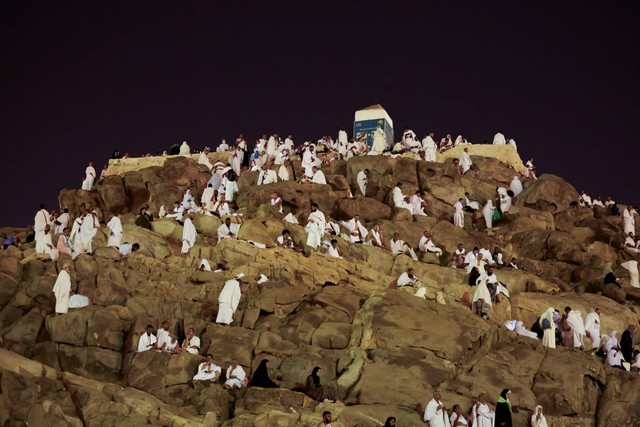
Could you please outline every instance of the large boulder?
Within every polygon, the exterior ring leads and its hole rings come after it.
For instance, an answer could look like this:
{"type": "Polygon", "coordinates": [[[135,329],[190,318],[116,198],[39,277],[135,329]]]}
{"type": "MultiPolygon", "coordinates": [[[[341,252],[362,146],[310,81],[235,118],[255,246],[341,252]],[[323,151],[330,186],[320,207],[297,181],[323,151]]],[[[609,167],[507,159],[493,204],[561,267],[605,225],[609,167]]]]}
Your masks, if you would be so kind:
{"type": "Polygon", "coordinates": [[[562,211],[576,205],[579,198],[579,195],[575,188],[558,176],[545,174],[540,177],[531,185],[526,188],[517,198],[515,202],[516,206],[523,206],[539,210],[548,211],[553,213],[562,211]]]}

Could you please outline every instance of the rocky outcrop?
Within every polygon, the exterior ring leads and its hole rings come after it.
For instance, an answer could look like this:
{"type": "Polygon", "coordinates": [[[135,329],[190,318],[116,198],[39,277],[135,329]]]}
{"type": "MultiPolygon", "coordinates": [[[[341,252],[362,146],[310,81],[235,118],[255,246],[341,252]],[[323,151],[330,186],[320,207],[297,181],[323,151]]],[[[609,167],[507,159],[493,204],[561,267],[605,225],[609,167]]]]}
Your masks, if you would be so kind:
{"type": "Polygon", "coordinates": [[[599,358],[572,348],[545,349],[538,340],[515,335],[501,325],[505,320],[520,319],[529,328],[547,307],[571,307],[585,313],[601,307],[603,334],[638,323],[640,297],[622,263],[637,258],[620,250],[621,220],[575,206],[577,192],[559,177],[544,175],[537,181],[524,181],[525,191],[517,197],[512,211],[486,231],[481,215],[466,213],[464,229],[451,224],[452,204],[466,192],[479,203],[495,196],[495,186],[506,186],[523,165],[513,147],[499,148],[492,157],[483,156],[493,147],[471,147],[477,173],[460,176],[452,166],[453,150],[432,163],[404,156],[396,159],[367,156],[335,162],[325,168],[328,186],[287,182],[255,186],[256,173],[242,174],[235,203],[242,216],[232,220],[242,224],[238,240],[216,240],[220,218],[196,214],[197,243],[186,258],[180,256],[181,225],[171,219],[153,220],[151,231],[134,226],[134,214],[143,203],[156,212],[161,204],[169,206],[191,187],[197,199],[210,174],[190,156],[118,163],[94,191],[62,190],[59,200],[75,214],[86,208],[97,208],[102,221],[119,213],[124,225],[123,241],[140,243],[141,251],[125,257],[106,245],[107,236],[103,229],[94,238],[94,252],[71,260],[73,290],[90,298],[92,305],[54,317],[53,283],[66,257],[55,262],[35,253],[32,243],[0,252],[0,424],[218,426],[317,425],[324,410],[334,412],[334,426],[379,426],[392,414],[403,425],[421,425],[416,405],[425,405],[434,389],[439,388],[448,407],[456,403],[467,408],[478,394],[486,391],[494,402],[503,387],[514,390],[515,422],[524,425],[528,411],[542,403],[551,426],[632,425],[640,416],[634,392],[639,376],[605,367],[599,358]],[[303,226],[282,223],[282,216],[267,202],[274,191],[282,197],[285,212],[294,212],[303,225],[313,201],[334,220],[347,220],[358,212],[368,228],[380,224],[386,241],[396,232],[414,248],[423,232],[428,230],[444,255],[420,254],[420,260],[338,238],[343,258],[337,259],[307,249],[304,253],[275,247],[275,241],[285,226],[300,246],[307,240],[303,226]],[[520,271],[495,270],[510,291],[510,299],[502,296],[492,305],[490,320],[481,319],[470,311],[467,304],[475,289],[468,286],[465,270],[450,268],[451,254],[458,245],[499,248],[506,258],[518,257],[520,271]],[[204,354],[209,352],[224,371],[233,358],[250,374],[263,359],[269,359],[273,376],[281,376],[283,388],[227,391],[218,384],[189,384],[204,354]],[[201,339],[201,355],[136,352],[138,340],[148,324],[159,326],[165,319],[180,340],[191,327],[201,339]],[[244,272],[241,300],[230,327],[215,325],[218,297],[226,280],[244,272]],[[296,390],[315,366],[323,367],[322,383],[336,387],[341,403],[316,402],[296,390]],[[405,194],[426,190],[427,218],[393,206],[389,193],[399,181],[405,194]],[[425,297],[416,297],[411,289],[393,289],[396,278],[412,266],[426,289],[425,297]],[[370,169],[368,194],[344,199],[346,186],[356,187],[357,172],[370,169]],[[602,286],[602,271],[609,264],[623,283],[623,288],[602,286]],[[202,257],[225,268],[222,272],[195,271],[202,257]],[[269,275],[269,282],[256,284],[256,275],[269,275]],[[267,245],[261,250],[247,240],[267,245]]]}

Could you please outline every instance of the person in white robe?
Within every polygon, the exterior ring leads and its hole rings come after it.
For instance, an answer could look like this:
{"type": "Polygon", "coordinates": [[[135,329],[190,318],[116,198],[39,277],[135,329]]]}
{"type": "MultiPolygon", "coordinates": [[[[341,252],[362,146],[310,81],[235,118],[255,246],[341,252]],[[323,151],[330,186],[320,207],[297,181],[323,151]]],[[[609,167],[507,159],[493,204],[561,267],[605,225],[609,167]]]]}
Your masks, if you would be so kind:
{"type": "Polygon", "coordinates": [[[206,360],[198,365],[198,371],[192,379],[192,383],[195,384],[199,381],[210,381],[216,384],[222,372],[221,368],[213,362],[213,354],[206,354],[206,360]]]}
{"type": "Polygon", "coordinates": [[[183,257],[186,257],[191,249],[195,244],[197,236],[197,232],[195,227],[193,223],[194,214],[190,213],[188,217],[184,220],[183,227],[182,240],[182,244],[181,253],[183,257]]]}
{"type": "Polygon", "coordinates": [[[464,210],[469,211],[471,210],[475,212],[476,211],[480,209],[480,206],[478,202],[470,200],[469,192],[465,192],[464,203],[463,202],[464,210]]]}
{"type": "Polygon", "coordinates": [[[241,298],[240,279],[245,275],[241,273],[233,279],[227,280],[224,285],[224,286],[219,295],[218,300],[219,305],[216,319],[216,323],[228,325],[233,322],[233,316],[237,308],[241,298]]]}
{"type": "Polygon", "coordinates": [[[441,248],[437,247],[433,242],[430,233],[425,230],[419,241],[418,248],[421,252],[425,253],[430,252],[435,253],[439,258],[443,252],[441,248]]]}
{"type": "Polygon", "coordinates": [[[506,139],[504,135],[500,132],[497,132],[494,137],[493,140],[493,145],[506,145],[506,139]]]}
{"type": "Polygon", "coordinates": [[[278,178],[282,181],[289,181],[290,179],[289,168],[290,162],[287,160],[279,167],[278,172],[278,178]]]}
{"type": "Polygon", "coordinates": [[[341,221],[340,224],[344,226],[349,232],[349,236],[350,240],[354,243],[363,243],[368,235],[368,230],[362,224],[360,220],[359,214],[355,214],[351,220],[347,221],[341,221]]]}
{"type": "Polygon", "coordinates": [[[426,422],[428,422],[430,427],[450,427],[450,420],[446,408],[444,404],[441,400],[441,394],[439,390],[435,390],[434,393],[433,398],[427,405],[424,413],[423,420],[426,422]]]}
{"type": "Polygon", "coordinates": [[[612,331],[611,335],[605,344],[606,357],[606,361],[607,365],[611,366],[615,366],[622,367],[622,362],[625,360],[621,351],[620,344],[617,338],[617,331],[612,331]]]}
{"type": "Polygon", "coordinates": [[[434,139],[434,132],[430,132],[422,141],[422,147],[425,153],[425,161],[434,162],[436,161],[437,145],[434,139]]]}
{"type": "Polygon", "coordinates": [[[514,194],[516,196],[520,194],[523,190],[522,182],[520,180],[518,176],[514,176],[510,184],[510,189],[514,194]]]}
{"type": "Polygon", "coordinates": [[[601,333],[600,329],[601,327],[600,320],[601,308],[595,308],[594,310],[586,315],[584,329],[587,335],[590,339],[592,343],[591,348],[593,352],[600,348],[601,340],[601,333]]]}
{"type": "Polygon", "coordinates": [[[230,218],[226,218],[223,224],[218,227],[217,232],[218,241],[226,238],[237,239],[238,234],[241,224],[236,224],[232,223],[230,218]]]}
{"type": "Polygon", "coordinates": [[[313,145],[309,145],[304,152],[302,158],[302,166],[305,171],[305,175],[310,178],[313,176],[313,166],[316,165],[317,160],[313,145]]]}
{"type": "Polygon", "coordinates": [[[404,241],[399,237],[399,233],[394,233],[393,239],[390,240],[389,245],[391,252],[395,255],[404,254],[408,254],[413,260],[417,261],[418,259],[416,255],[414,250],[404,241]]]}
{"type": "Polygon", "coordinates": [[[279,135],[275,134],[269,138],[267,142],[265,151],[268,158],[269,159],[274,159],[277,147],[277,142],[278,136],[279,135]]]}
{"type": "Polygon", "coordinates": [[[418,287],[423,286],[419,280],[415,275],[413,268],[409,268],[407,271],[402,273],[396,281],[396,285],[399,289],[399,287],[407,286],[418,287]]]}
{"type": "Polygon", "coordinates": [[[580,206],[591,207],[592,203],[591,197],[586,194],[584,190],[582,190],[578,201],[580,206]]]}
{"type": "Polygon", "coordinates": [[[403,134],[403,144],[405,149],[409,149],[412,146],[416,139],[416,134],[411,130],[407,128],[405,128],[403,134]]]}
{"type": "Polygon", "coordinates": [[[107,226],[110,230],[107,247],[119,247],[121,243],[123,233],[123,229],[120,218],[116,215],[114,215],[107,224],[107,226]]]}
{"type": "Polygon", "coordinates": [[[34,225],[35,241],[37,242],[44,233],[45,227],[51,224],[51,216],[49,212],[44,208],[44,205],[41,205],[39,210],[36,214],[34,218],[34,225]]]}
{"type": "Polygon", "coordinates": [[[413,215],[428,216],[425,211],[426,207],[426,203],[423,197],[425,192],[418,190],[415,194],[411,196],[410,201],[411,207],[411,211],[413,215]]]}
{"type": "Polygon", "coordinates": [[[226,371],[226,380],[223,386],[228,390],[241,389],[246,379],[246,373],[243,368],[239,365],[237,360],[233,359],[230,364],[226,371]]]}
{"type": "Polygon", "coordinates": [[[324,241],[323,244],[322,244],[326,255],[333,258],[342,258],[341,252],[338,246],[337,241],[336,239],[332,239],[329,243],[329,241],[324,241]]]}
{"type": "Polygon", "coordinates": [[[396,207],[404,207],[404,202],[405,196],[403,193],[401,188],[402,184],[398,183],[394,188],[392,192],[393,202],[396,207]]]}
{"type": "Polygon", "coordinates": [[[598,194],[593,200],[592,206],[594,207],[598,206],[596,207],[604,208],[605,206],[601,199],[601,198],[598,194]]]}
{"type": "Polygon", "coordinates": [[[271,206],[275,206],[280,214],[283,214],[283,204],[282,199],[277,193],[273,193],[271,197],[270,202],[271,206]]]}
{"type": "Polygon", "coordinates": [[[71,244],[73,254],[72,257],[74,260],[82,251],[82,243],[80,235],[80,229],[85,215],[82,214],[74,220],[69,238],[69,241],[71,244]]]}
{"type": "Polygon", "coordinates": [[[70,263],[65,263],[63,268],[59,273],[53,288],[53,292],[56,298],[55,311],[56,314],[64,314],[68,312],[71,293],[71,278],[70,273],[72,268],[70,263]]]}
{"type": "Polygon", "coordinates": [[[139,337],[138,343],[137,352],[144,352],[153,349],[157,349],[157,338],[153,333],[154,329],[152,325],[147,325],[145,332],[139,337]]]}
{"type": "Polygon", "coordinates": [[[99,227],[99,223],[94,211],[88,211],[84,217],[82,221],[79,232],[79,236],[81,244],[81,251],[85,253],[92,253],[92,239],[96,234],[99,227]]]}
{"type": "Polygon", "coordinates": [[[326,185],[327,183],[325,175],[323,171],[317,168],[319,167],[313,165],[312,170],[313,174],[311,177],[310,182],[313,183],[318,184],[322,184],[326,185]]]}
{"type": "Polygon", "coordinates": [[[190,147],[187,142],[188,141],[183,141],[180,147],[179,151],[179,155],[190,155],[191,151],[190,147]]]}
{"type": "Polygon", "coordinates": [[[370,233],[370,239],[367,243],[373,246],[375,246],[381,248],[386,249],[386,244],[383,238],[382,233],[382,229],[380,225],[375,225],[372,229],[370,233]]]}
{"type": "Polygon", "coordinates": [[[624,234],[628,236],[631,232],[631,236],[635,236],[635,218],[636,212],[631,205],[625,207],[622,213],[622,217],[624,230],[624,234]]]}
{"type": "Polygon", "coordinates": [[[213,204],[212,211],[217,212],[220,217],[223,217],[231,214],[231,210],[229,205],[224,194],[220,195],[220,199],[213,204]]]}
{"type": "Polygon", "coordinates": [[[157,330],[156,337],[157,341],[156,345],[158,350],[165,350],[167,346],[171,340],[169,328],[170,328],[169,320],[164,320],[162,323],[161,328],[157,330]]]}
{"type": "Polygon", "coordinates": [[[381,127],[381,125],[377,125],[376,129],[373,133],[373,140],[372,144],[371,149],[368,154],[371,155],[379,155],[383,153],[387,148],[387,139],[384,131],[381,127]]]}
{"type": "Polygon", "coordinates": [[[586,333],[584,327],[584,322],[582,318],[581,314],[578,310],[574,310],[568,307],[564,310],[567,314],[566,321],[570,328],[573,335],[573,344],[574,348],[583,348],[584,346],[583,339],[586,333]]]}
{"type": "Polygon", "coordinates": [[[305,228],[308,234],[306,245],[311,247],[315,250],[321,243],[323,234],[324,234],[326,226],[326,219],[324,213],[319,210],[317,204],[313,203],[311,206],[311,213],[309,214],[305,228]]]}
{"type": "Polygon", "coordinates": [[[500,211],[504,214],[508,213],[509,209],[511,208],[512,200],[510,196],[508,194],[506,188],[502,187],[498,187],[496,190],[499,196],[500,202],[500,211]]]}
{"type": "Polygon", "coordinates": [[[536,340],[539,338],[535,332],[530,331],[525,327],[523,322],[518,320],[509,320],[504,322],[504,326],[508,329],[520,335],[525,336],[536,340]]]}
{"type": "Polygon", "coordinates": [[[201,164],[207,167],[208,170],[211,171],[213,167],[213,166],[210,161],[208,156],[210,152],[210,151],[209,147],[205,147],[203,151],[199,154],[198,160],[198,164],[201,164]]]}
{"type": "Polygon", "coordinates": [[[465,174],[466,172],[470,170],[473,163],[468,153],[468,148],[465,147],[461,154],[459,161],[459,165],[461,174],[465,174]]]}
{"type": "Polygon", "coordinates": [[[192,194],[190,189],[187,189],[184,194],[182,200],[181,205],[184,209],[188,211],[194,208],[195,206],[195,199],[192,194]]]}
{"type": "Polygon", "coordinates": [[[232,202],[235,196],[239,191],[238,185],[236,180],[229,179],[228,175],[228,171],[223,174],[222,185],[224,188],[224,192],[225,198],[227,202],[232,202]]]}
{"type": "Polygon", "coordinates": [[[56,218],[55,222],[56,226],[55,231],[56,234],[62,234],[64,230],[68,226],[70,219],[69,213],[67,208],[65,208],[58,218],[56,218]]]}
{"type": "Polygon", "coordinates": [[[35,246],[36,253],[45,254],[49,255],[51,260],[56,260],[58,257],[58,252],[52,241],[51,229],[51,225],[46,225],[43,233],[41,233],[39,238],[36,242],[36,248],[35,246]]]}
{"type": "Polygon", "coordinates": [[[545,417],[543,413],[543,408],[541,405],[537,405],[531,418],[531,427],[548,427],[548,425],[545,417]]]}
{"type": "Polygon", "coordinates": [[[486,228],[488,229],[492,229],[493,218],[494,208],[493,203],[491,199],[488,199],[482,210],[482,214],[485,220],[486,228]]]}
{"type": "Polygon", "coordinates": [[[199,354],[200,350],[201,343],[200,338],[196,336],[193,328],[188,328],[187,335],[183,342],[182,346],[182,350],[183,350],[191,354],[199,354]]]}
{"type": "Polygon", "coordinates": [[[452,413],[450,417],[450,427],[465,427],[469,425],[469,423],[466,417],[463,413],[460,405],[456,404],[452,409],[452,413]]]}
{"type": "Polygon", "coordinates": [[[479,396],[479,401],[473,406],[472,413],[472,422],[473,427],[494,427],[494,422],[495,414],[489,407],[486,395],[484,393],[479,396]]]}
{"type": "Polygon", "coordinates": [[[490,306],[492,305],[491,296],[487,286],[488,278],[478,281],[476,285],[476,289],[473,296],[472,303],[476,303],[477,301],[481,299],[490,306]]]}
{"type": "Polygon", "coordinates": [[[264,170],[260,168],[259,177],[258,175],[257,185],[265,185],[278,182],[277,181],[277,174],[274,170],[268,169],[264,170]]]}
{"type": "Polygon", "coordinates": [[[85,178],[82,183],[81,189],[84,190],[90,191],[92,189],[96,175],[96,172],[91,161],[89,163],[85,171],[85,178]]]}
{"type": "Polygon", "coordinates": [[[366,196],[367,187],[368,183],[369,169],[364,169],[358,173],[356,178],[357,184],[363,196],[367,197],[366,196]]]}
{"type": "Polygon", "coordinates": [[[204,190],[201,197],[201,205],[203,209],[207,212],[213,211],[213,205],[215,202],[214,198],[215,196],[215,190],[212,184],[208,184],[204,190]]]}
{"type": "Polygon", "coordinates": [[[242,160],[244,156],[243,152],[240,148],[236,146],[234,150],[230,152],[229,159],[229,169],[225,170],[227,168],[221,170],[219,175],[223,175],[227,170],[232,169],[238,177],[240,175],[241,171],[242,164],[242,160]]]}
{"type": "Polygon", "coordinates": [[[542,342],[545,347],[552,348],[556,349],[556,328],[554,316],[555,310],[553,307],[549,307],[543,312],[538,321],[539,325],[543,330],[543,338],[542,342]]]}
{"type": "Polygon", "coordinates": [[[221,141],[221,142],[217,148],[216,147],[216,152],[224,152],[229,150],[229,146],[226,141],[227,140],[223,138],[221,141]]]}
{"type": "Polygon", "coordinates": [[[630,273],[630,279],[629,283],[632,287],[636,288],[640,288],[640,274],[638,268],[638,261],[634,260],[629,260],[621,263],[621,267],[625,268],[630,273]]]}
{"type": "Polygon", "coordinates": [[[483,255],[483,259],[490,265],[494,265],[496,263],[493,259],[492,254],[490,248],[490,244],[487,244],[479,249],[479,253],[483,255]]]}
{"type": "Polygon", "coordinates": [[[454,205],[454,209],[453,222],[455,226],[462,228],[464,228],[464,216],[463,205],[464,199],[460,198],[454,205]]]}

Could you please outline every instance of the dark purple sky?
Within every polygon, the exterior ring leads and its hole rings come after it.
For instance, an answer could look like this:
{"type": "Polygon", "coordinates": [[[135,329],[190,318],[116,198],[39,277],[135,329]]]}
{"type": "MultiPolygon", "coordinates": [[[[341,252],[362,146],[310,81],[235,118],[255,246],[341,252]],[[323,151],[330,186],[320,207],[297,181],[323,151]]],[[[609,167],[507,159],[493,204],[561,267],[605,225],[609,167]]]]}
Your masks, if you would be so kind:
{"type": "Polygon", "coordinates": [[[640,2],[461,2],[403,1],[380,3],[374,1],[150,2],[79,2],[5,1],[0,2],[1,142],[4,153],[0,177],[0,195],[5,202],[0,212],[0,225],[29,225],[40,201],[56,209],[58,191],[65,187],[80,187],[87,160],[93,160],[99,171],[114,148],[134,154],[165,149],[186,139],[193,148],[218,144],[221,137],[233,138],[242,131],[252,142],[260,133],[293,133],[297,142],[352,127],[354,110],[380,102],[393,118],[396,131],[407,125],[421,136],[430,129],[440,136],[461,133],[473,142],[489,141],[498,129],[517,141],[522,158],[533,156],[540,172],[556,173],[591,194],[611,195],[620,202],[639,202],[637,186],[640,133],[640,2]]]}

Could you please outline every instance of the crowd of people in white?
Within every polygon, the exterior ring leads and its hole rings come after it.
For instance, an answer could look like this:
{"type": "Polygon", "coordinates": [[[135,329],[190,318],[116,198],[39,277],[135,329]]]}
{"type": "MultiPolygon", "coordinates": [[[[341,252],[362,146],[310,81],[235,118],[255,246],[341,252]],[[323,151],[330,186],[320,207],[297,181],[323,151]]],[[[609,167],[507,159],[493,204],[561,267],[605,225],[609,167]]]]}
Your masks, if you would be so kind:
{"type": "MultiPolygon", "coordinates": [[[[469,142],[460,135],[454,140],[449,133],[437,143],[431,131],[420,141],[412,130],[405,129],[400,142],[389,144],[380,125],[373,133],[371,146],[364,141],[356,141],[341,129],[336,140],[326,136],[315,142],[308,141],[296,148],[291,134],[283,140],[276,134],[259,137],[252,152],[241,134],[230,147],[224,139],[215,151],[229,153],[228,161],[211,163],[207,147],[198,155],[198,163],[207,167],[212,175],[204,189],[186,189],[182,199],[169,210],[161,207],[158,217],[172,219],[183,225],[181,252],[186,258],[196,243],[197,231],[193,223],[196,214],[214,215],[224,219],[217,231],[218,240],[238,239],[243,220],[234,210],[238,192],[237,178],[246,171],[259,171],[255,185],[266,185],[280,181],[296,181],[303,185],[327,185],[322,168],[335,160],[364,155],[400,156],[410,153],[425,161],[436,161],[437,154],[461,145],[465,146],[454,163],[458,174],[479,174],[469,153],[469,142]],[[302,176],[298,177],[291,161],[295,155],[301,160],[302,176]],[[202,192],[199,201],[194,195],[202,192]]],[[[397,233],[385,240],[381,225],[366,226],[357,213],[349,220],[337,221],[321,211],[315,202],[304,224],[306,242],[294,242],[291,231],[285,228],[275,242],[249,242],[262,248],[275,246],[303,252],[321,251],[330,257],[343,258],[338,239],[350,244],[372,245],[389,251],[398,256],[404,254],[416,262],[427,253],[441,258],[445,250],[438,246],[429,231],[425,230],[416,247],[412,247],[397,233]]],[[[640,361],[635,352],[633,360],[623,333],[623,344],[618,342],[615,330],[608,337],[600,335],[600,309],[595,309],[582,321],[580,312],[567,308],[564,316],[552,308],[545,311],[529,331],[519,319],[505,322],[504,326],[518,334],[541,340],[545,346],[554,348],[558,342],[568,346],[584,348],[588,336],[592,352],[602,351],[611,366],[640,368],[640,361]]],[[[49,213],[43,205],[34,218],[34,237],[37,252],[47,254],[55,261],[63,253],[74,259],[81,253],[93,253],[92,240],[101,226],[95,209],[88,209],[71,221],[68,209],[49,213]]],[[[469,252],[461,242],[451,253],[449,267],[467,270],[469,286],[476,288],[470,304],[473,311],[483,318],[489,319],[491,306],[499,296],[510,297],[507,287],[496,275],[502,269],[519,270],[518,261],[515,257],[505,258],[499,248],[475,247],[469,252]]],[[[514,201],[523,190],[523,180],[537,180],[533,159],[529,159],[521,173],[515,175],[509,186],[496,188],[495,198],[482,201],[473,201],[467,192],[453,204],[452,223],[465,229],[469,215],[478,212],[489,231],[502,216],[508,215],[514,201]]],[[[151,350],[201,354],[200,340],[190,328],[181,344],[165,320],[155,336],[153,324],[138,339],[138,352],[151,350]]],[[[216,323],[230,325],[241,298],[240,275],[227,281],[219,297],[219,308],[216,323]]],[[[405,195],[401,182],[391,190],[390,200],[396,208],[408,210],[411,215],[428,216],[429,211],[423,190],[405,195]]],[[[89,301],[71,302],[70,265],[66,263],[55,284],[56,313],[66,313],[68,308],[86,305],[89,301]]],[[[123,228],[120,218],[115,214],[106,221],[109,245],[125,256],[141,248],[137,243],[122,242],[123,228]]],[[[640,240],[635,241],[635,209],[628,205],[622,212],[625,238],[624,249],[635,254],[640,253],[640,240]]],[[[441,417],[447,426],[488,425],[479,419],[487,412],[479,402],[470,419],[454,410],[450,417],[441,417]]],[[[426,298],[426,289],[416,276],[412,267],[396,279],[395,287],[411,290],[417,297],[426,298]]],[[[222,371],[207,353],[192,381],[218,381],[222,371]]],[[[245,371],[234,359],[226,371],[224,387],[234,389],[246,386],[247,378],[245,371]]],[[[620,215],[617,205],[609,198],[603,203],[597,195],[593,200],[582,191],[578,204],[606,210],[612,215],[620,215]]],[[[292,227],[301,225],[294,211],[287,212],[280,194],[273,193],[269,202],[284,216],[283,221],[292,227]]],[[[357,186],[347,191],[346,197],[367,196],[370,170],[359,170],[355,179],[357,186]]],[[[81,189],[89,191],[94,187],[96,173],[91,161],[86,169],[81,189]]],[[[425,413],[425,420],[443,410],[437,394],[435,412],[431,402],[425,413]]],[[[498,131],[493,140],[494,145],[517,145],[498,131]]],[[[140,225],[153,220],[153,216],[144,205],[139,212],[140,225]]],[[[185,143],[166,154],[189,155],[192,149],[185,143]]],[[[212,271],[208,260],[203,259],[198,266],[199,270],[212,271]]],[[[631,326],[625,332],[633,336],[635,329],[631,326]]],[[[431,426],[445,425],[433,420],[431,426]]],[[[120,158],[119,152],[114,152],[114,158],[120,158]]],[[[547,425],[539,421],[537,427],[547,425]]]]}

